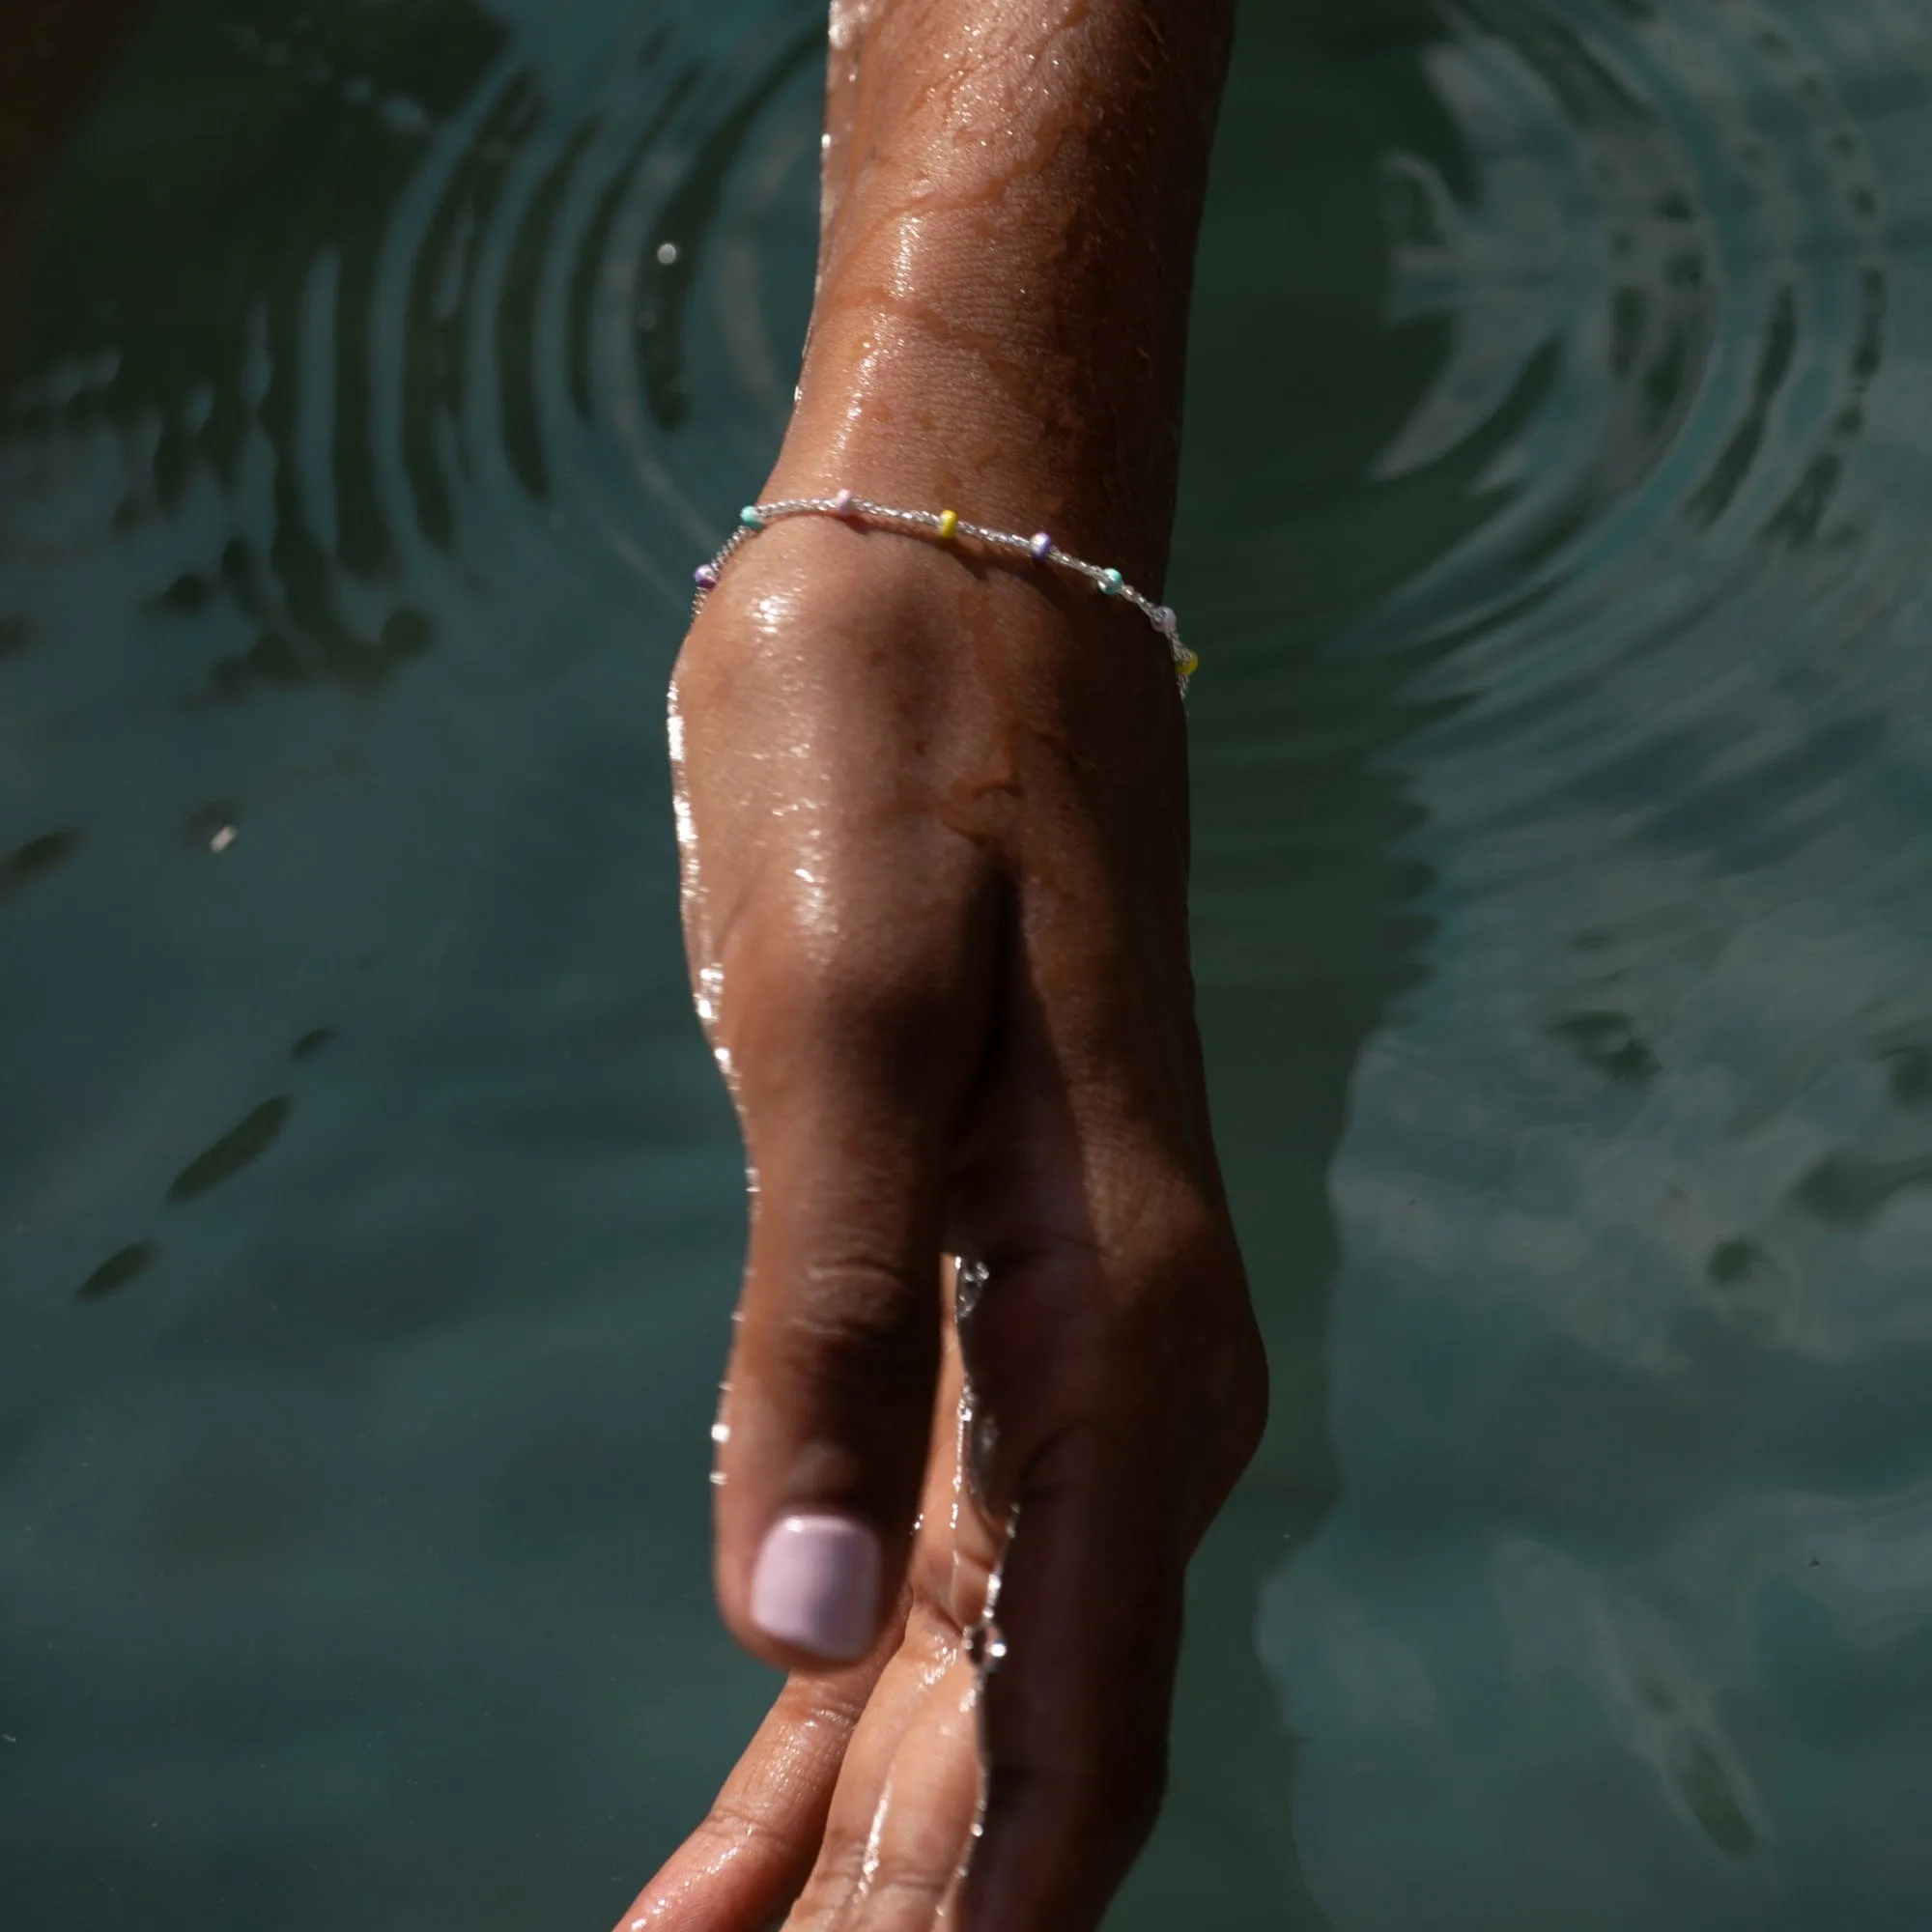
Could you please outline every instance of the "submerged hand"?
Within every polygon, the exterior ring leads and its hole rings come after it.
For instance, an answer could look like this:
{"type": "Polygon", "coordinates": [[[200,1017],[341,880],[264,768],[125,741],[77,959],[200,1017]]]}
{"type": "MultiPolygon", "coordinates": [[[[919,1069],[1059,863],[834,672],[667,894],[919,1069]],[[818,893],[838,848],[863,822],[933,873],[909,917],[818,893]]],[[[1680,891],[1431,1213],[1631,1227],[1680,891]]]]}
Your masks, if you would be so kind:
{"type": "Polygon", "coordinates": [[[1183,724],[1164,648],[1132,613],[1072,584],[907,537],[811,519],[778,525],[733,560],[685,645],[673,697],[690,953],[707,1027],[739,1104],[755,1186],[750,1255],[720,1434],[716,1582],[727,1623],[750,1649],[795,1673],[708,1822],[625,1916],[662,1932],[761,1932],[805,1889],[788,1925],[843,1932],[919,1932],[940,1923],[1019,1932],[1079,1932],[1095,1924],[1158,1806],[1185,1562],[1257,1441],[1265,1374],[1211,1150],[1186,955],[1183,724]],[[1003,1658],[982,1673],[970,1643],[996,1563],[1003,1658]],[[940,1257],[967,1260],[972,1306],[953,1325],[940,1257]]]}

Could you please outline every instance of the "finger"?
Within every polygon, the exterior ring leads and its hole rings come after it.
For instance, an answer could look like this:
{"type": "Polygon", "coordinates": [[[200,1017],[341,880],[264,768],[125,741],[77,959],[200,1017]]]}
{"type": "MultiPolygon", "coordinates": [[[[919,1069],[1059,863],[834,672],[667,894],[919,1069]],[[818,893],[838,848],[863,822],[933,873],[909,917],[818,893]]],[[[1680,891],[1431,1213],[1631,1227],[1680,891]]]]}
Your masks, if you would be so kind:
{"type": "Polygon", "coordinates": [[[831,1799],[850,1739],[890,1654],[884,1644],[858,1668],[838,1674],[793,1677],[786,1685],[701,1823],[642,1891],[620,1920],[618,1932],[760,1932],[779,1921],[803,1886],[818,1852],[831,1799]]]}
{"type": "Polygon", "coordinates": [[[1151,1477],[1130,1440],[1076,1427],[1060,1435],[1033,1461],[1021,1484],[997,1600],[997,1635],[981,1692],[982,1812],[963,1895],[962,1923],[975,1932],[1091,1932],[1151,1833],[1164,1793],[1170,1707],[1179,1644],[1184,1554],[1155,1519],[1143,1479],[1151,1477]]]}
{"type": "Polygon", "coordinates": [[[724,1401],[716,1510],[718,1589],[727,1622],[747,1646],[783,1667],[823,1667],[864,1655],[900,1583],[925,1457],[940,1350],[939,1230],[948,1150],[983,1044],[998,912],[975,876],[980,855],[949,833],[920,876],[952,866],[918,922],[867,921],[867,887],[849,892],[838,964],[790,975],[756,1010],[729,1013],[730,1045],[756,1189],[746,1278],[724,1401]]]}
{"type": "Polygon", "coordinates": [[[904,1647],[889,1665],[879,1692],[880,1707],[895,1718],[890,1725],[862,1724],[843,1765],[817,1860],[786,1927],[791,1932],[926,1932],[964,1862],[980,1798],[978,1675],[957,1633],[930,1605],[915,1608],[904,1647]]]}
{"type": "Polygon", "coordinates": [[[978,1670],[965,1633],[981,1615],[1000,1539],[973,1502],[961,1465],[966,1404],[955,1336],[949,1325],[920,1532],[913,1560],[911,1608],[902,1647],[889,1665],[842,1765],[818,1861],[786,1930],[795,1932],[928,1932],[956,1888],[977,1815],[980,1786],[978,1745],[978,1670]]]}
{"type": "Polygon", "coordinates": [[[966,1349],[984,1414],[974,1463],[989,1507],[1010,1525],[991,1613],[997,1628],[981,1694],[984,1808],[961,1904],[961,1921],[975,1932],[1091,1932],[1151,1829],[1162,1799],[1186,1561],[1253,1445],[1262,1396],[1234,1367],[1254,1360],[1240,1264],[1211,1212],[1153,1210],[1159,1187],[1143,1187],[1137,1247],[1104,1263],[1096,1250],[1065,1242],[991,1271],[967,1328],[966,1349]]]}

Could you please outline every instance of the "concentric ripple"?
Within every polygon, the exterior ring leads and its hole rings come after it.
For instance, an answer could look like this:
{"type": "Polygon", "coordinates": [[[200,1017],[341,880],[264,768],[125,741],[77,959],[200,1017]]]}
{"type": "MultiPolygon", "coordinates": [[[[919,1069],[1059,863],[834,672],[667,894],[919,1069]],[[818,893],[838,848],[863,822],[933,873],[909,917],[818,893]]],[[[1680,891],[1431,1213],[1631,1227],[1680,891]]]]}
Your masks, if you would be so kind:
{"type": "MultiPolygon", "coordinates": [[[[685,989],[661,729],[696,558],[768,466],[787,411],[810,289],[822,79],[822,8],[809,0],[179,0],[111,9],[128,40],[91,44],[106,7],[37,7],[26,72],[57,71],[73,122],[26,206],[0,208],[0,1850],[11,1921],[331,1932],[350,1924],[608,1923],[694,1807],[764,1689],[718,1641],[704,1579],[705,1412],[741,1232],[742,1158],[685,989]]],[[[11,142],[19,24],[0,21],[0,125],[11,142]]]]}
{"type": "Polygon", "coordinates": [[[20,373],[0,422],[10,474],[28,488],[32,524],[11,533],[15,558],[94,544],[168,520],[207,482],[245,502],[258,473],[270,499],[267,526],[212,538],[152,588],[156,622],[223,605],[254,635],[205,668],[221,696],[323,678],[377,684],[433,640],[439,617],[420,598],[443,559],[489,556],[498,532],[566,519],[662,596],[682,582],[685,552],[708,548],[722,508],[768,458],[788,402],[809,281],[823,28],[812,7],[638,8],[616,37],[610,9],[562,8],[526,39],[467,0],[416,0],[407,8],[291,10],[233,0],[175,8],[156,31],[205,125],[172,132],[149,204],[112,192],[121,156],[105,132],[79,144],[55,182],[43,232],[57,237],[91,193],[98,249],[30,257],[21,297],[20,373]],[[730,431],[689,435],[694,416],[730,431]],[[211,230],[227,242],[203,268],[211,230]]]}
{"type": "MultiPolygon", "coordinates": [[[[1208,663],[1196,688],[1197,956],[1220,1141],[1277,1377],[1274,1436],[1194,1573],[1169,1820],[1116,1915],[1119,1927],[1881,1932],[1923,1918],[1932,1786],[1932,761],[1925,503],[1932,498],[1932,23],[1919,0],[1256,0],[1245,11],[1203,258],[1177,597],[1208,663]]],[[[704,1585],[704,1427],[742,1232],[738,1140],[688,1011],[658,722],[689,567],[765,469],[786,414],[811,278],[821,0],[185,0],[117,6],[94,98],[22,212],[0,207],[0,1857],[21,1922],[325,1932],[352,1925],[605,1923],[727,1765],[767,1689],[720,1641],[704,1585]]],[[[61,60],[88,8],[43,9],[61,60]]]]}
{"type": "MultiPolygon", "coordinates": [[[[1252,534],[1302,567],[1295,598],[1341,611],[1324,657],[1264,674],[1258,628],[1238,666],[1255,701],[1208,767],[1315,773],[1350,730],[1400,840],[1378,872],[1387,991],[1353,1077],[1331,1187],[1342,1255],[1323,1362],[1333,1378],[1331,1507],[1319,1537],[1268,1583],[1262,1640],[1297,1748],[1296,1818],[1309,1890],[1337,1928],[1423,1923],[1881,1927],[1926,1886],[1924,1847],[1903,1820],[1931,1798],[1932,1443],[1918,1397],[1932,1372],[1932,1124],[1923,1074],[1932,1064],[1932,661],[1926,650],[1932,422],[1924,388],[1932,22],[1913,7],[1632,0],[1457,0],[1412,29],[1436,133],[1384,156],[1388,318],[1431,355],[1348,512],[1388,554],[1365,593],[1314,512],[1252,534]]],[[[1220,835],[1207,794],[1205,977],[1325,1001],[1319,935],[1285,930],[1263,897],[1311,849],[1327,867],[1348,826],[1220,835]]]]}

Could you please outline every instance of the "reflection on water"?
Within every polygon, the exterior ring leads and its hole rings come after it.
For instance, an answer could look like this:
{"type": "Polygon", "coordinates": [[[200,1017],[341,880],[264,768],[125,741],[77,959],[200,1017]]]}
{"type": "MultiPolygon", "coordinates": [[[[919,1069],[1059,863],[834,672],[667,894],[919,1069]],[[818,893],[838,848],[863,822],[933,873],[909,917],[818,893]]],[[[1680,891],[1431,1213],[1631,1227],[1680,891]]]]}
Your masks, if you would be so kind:
{"type": "Polygon", "coordinates": [[[1260,1639],[1297,1747],[1295,1821],[1309,1887],[1338,1927],[1411,1926],[1429,1899],[1480,1925],[1886,1926],[1912,1922],[1932,1883],[1921,1836],[1932,1642],[1924,1254],[1932,1158],[1918,1085],[1927,1043],[1925,543],[1932,426],[1924,406],[1923,122],[1932,31],[1912,7],[1484,3],[1445,8],[1418,60],[1463,142],[1460,173],[1424,151],[1389,155],[1391,322],[1441,329],[1441,364],[1372,471],[1394,490],[1510,421],[1473,484],[1485,522],[1330,639],[1339,659],[1407,666],[1403,696],[1428,723],[1380,757],[1416,817],[1398,848],[1420,868],[1426,971],[1360,1057],[1332,1183],[1341,1241],[1329,1359],[1340,1497],[1315,1542],[1266,1582],[1260,1639]]]}
{"type": "MultiPolygon", "coordinates": [[[[705,1593],[706,1423],[740,1235],[736,1139],[685,1003],[658,720],[687,570],[761,472],[783,420],[810,279],[821,9],[811,0],[32,3],[0,26],[25,52],[0,172],[0,1866],[21,1923],[219,1928],[606,1922],[716,1781],[765,1690],[718,1634],[705,1593]]],[[[1195,700],[1203,1010],[1230,1173],[1278,1374],[1273,1437],[1198,1567],[1169,1819],[1116,1916],[1120,1926],[1891,1927],[1924,1895],[1932,1562],[1921,1251],[1932,1200],[1932,1018],[1925,1007],[1924,335],[1931,27],[1908,0],[1281,0],[1248,9],[1208,229],[1177,599],[1216,646],[1195,700]]]]}

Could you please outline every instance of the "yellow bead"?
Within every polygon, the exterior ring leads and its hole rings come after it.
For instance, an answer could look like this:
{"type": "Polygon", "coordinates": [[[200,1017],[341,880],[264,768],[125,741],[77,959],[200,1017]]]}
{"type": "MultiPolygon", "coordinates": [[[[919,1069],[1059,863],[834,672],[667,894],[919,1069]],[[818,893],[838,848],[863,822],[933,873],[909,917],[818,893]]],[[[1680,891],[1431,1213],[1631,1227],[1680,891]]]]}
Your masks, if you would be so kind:
{"type": "Polygon", "coordinates": [[[1183,678],[1192,676],[1199,668],[1201,660],[1197,653],[1190,649],[1185,651],[1179,663],[1179,668],[1183,678]]]}
{"type": "Polygon", "coordinates": [[[945,509],[940,513],[938,525],[938,535],[943,539],[951,539],[955,536],[959,522],[958,514],[951,509],[945,509]]]}

